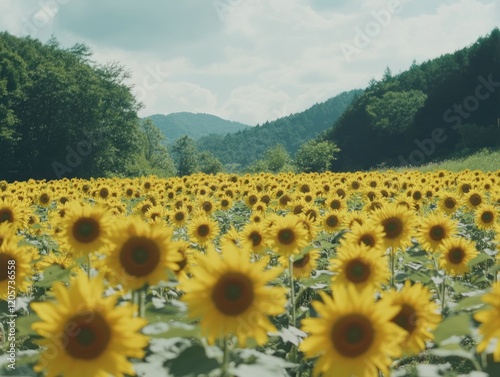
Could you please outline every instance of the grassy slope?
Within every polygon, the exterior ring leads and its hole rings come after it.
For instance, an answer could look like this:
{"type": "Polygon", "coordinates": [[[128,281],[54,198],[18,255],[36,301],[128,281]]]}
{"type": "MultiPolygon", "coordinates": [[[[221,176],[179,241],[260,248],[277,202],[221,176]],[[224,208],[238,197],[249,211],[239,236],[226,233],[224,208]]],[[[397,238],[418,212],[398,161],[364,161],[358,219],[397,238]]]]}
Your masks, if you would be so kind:
{"type": "Polygon", "coordinates": [[[500,170],[500,150],[495,150],[483,149],[471,155],[461,158],[451,159],[440,162],[432,163],[422,166],[416,170],[424,172],[439,170],[460,171],[467,169],[470,170],[493,171],[500,170]]]}

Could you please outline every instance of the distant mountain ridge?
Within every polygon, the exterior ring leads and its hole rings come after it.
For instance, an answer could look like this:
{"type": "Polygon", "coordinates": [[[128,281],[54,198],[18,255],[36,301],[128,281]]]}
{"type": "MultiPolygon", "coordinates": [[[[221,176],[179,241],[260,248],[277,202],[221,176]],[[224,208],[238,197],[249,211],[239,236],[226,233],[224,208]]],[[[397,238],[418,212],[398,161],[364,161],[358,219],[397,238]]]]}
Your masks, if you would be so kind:
{"type": "Polygon", "coordinates": [[[169,145],[179,138],[186,135],[195,140],[197,140],[204,136],[207,136],[212,134],[223,135],[243,130],[251,127],[242,123],[223,119],[214,115],[202,113],[179,112],[166,115],[161,114],[157,114],[146,117],[152,120],[154,124],[158,127],[165,136],[169,145]]]}
{"type": "Polygon", "coordinates": [[[303,143],[314,138],[331,127],[350,105],[355,98],[363,93],[363,90],[356,89],[351,91],[343,92],[321,103],[316,104],[302,112],[283,117],[273,121],[224,135],[211,135],[200,138],[197,143],[199,149],[211,152],[224,164],[236,164],[243,168],[261,158],[266,150],[279,144],[283,145],[290,155],[294,155],[303,143]]]}

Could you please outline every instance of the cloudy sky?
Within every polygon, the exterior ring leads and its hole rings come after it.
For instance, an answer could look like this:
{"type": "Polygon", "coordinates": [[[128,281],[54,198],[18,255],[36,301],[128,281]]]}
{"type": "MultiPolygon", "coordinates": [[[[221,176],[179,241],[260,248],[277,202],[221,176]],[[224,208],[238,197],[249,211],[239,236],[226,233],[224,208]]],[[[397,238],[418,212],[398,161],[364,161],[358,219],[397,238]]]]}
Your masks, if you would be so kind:
{"type": "Polygon", "coordinates": [[[415,59],[418,63],[467,46],[499,25],[500,5],[497,0],[173,0],[0,0],[0,29],[19,36],[29,35],[45,42],[53,33],[66,48],[80,41],[90,46],[96,62],[118,61],[131,72],[135,95],[145,104],[139,115],[185,111],[207,113],[253,125],[303,110],[347,90],[365,87],[371,78],[380,79],[386,66],[394,73],[407,69],[415,59]]]}

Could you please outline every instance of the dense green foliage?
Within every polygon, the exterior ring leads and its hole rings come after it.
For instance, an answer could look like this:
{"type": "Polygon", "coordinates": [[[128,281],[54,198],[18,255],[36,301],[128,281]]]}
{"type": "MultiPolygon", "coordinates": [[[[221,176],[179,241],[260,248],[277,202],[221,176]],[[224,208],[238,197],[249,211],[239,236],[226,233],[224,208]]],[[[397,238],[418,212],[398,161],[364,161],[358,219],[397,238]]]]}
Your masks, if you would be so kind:
{"type": "Polygon", "coordinates": [[[129,86],[123,84],[129,73],[116,64],[98,65],[91,61],[91,51],[84,45],[78,44],[68,49],[61,48],[56,40],[52,39],[45,44],[29,38],[18,38],[5,33],[0,33],[0,158],[2,162],[0,177],[8,180],[33,178],[90,177],[122,174],[131,174],[129,167],[133,166],[141,152],[141,136],[137,111],[141,107],[132,94],[129,86]]]}
{"type": "Polygon", "coordinates": [[[293,164],[290,155],[282,144],[279,144],[275,146],[268,148],[264,153],[262,159],[258,159],[248,166],[245,170],[250,173],[269,172],[274,173],[294,171],[297,169],[293,164]]]}
{"type": "Polygon", "coordinates": [[[193,139],[197,140],[202,137],[212,134],[223,135],[249,128],[249,126],[236,122],[225,120],[213,115],[207,114],[197,114],[186,112],[179,112],[166,115],[157,114],[146,118],[152,120],[165,136],[168,144],[173,144],[175,141],[183,136],[188,136],[193,139]]]}
{"type": "Polygon", "coordinates": [[[197,143],[200,150],[206,150],[211,152],[224,164],[238,164],[239,168],[244,168],[254,162],[262,159],[265,151],[281,143],[290,155],[294,155],[302,144],[314,138],[321,132],[329,128],[345,110],[356,96],[360,94],[361,90],[353,90],[338,95],[322,103],[313,106],[303,112],[288,116],[234,133],[227,134],[226,136],[212,135],[201,138],[197,143]]]}
{"type": "Polygon", "coordinates": [[[303,172],[307,173],[316,172],[323,172],[328,171],[331,167],[331,163],[335,158],[336,155],[339,151],[335,144],[327,141],[310,140],[302,145],[297,152],[295,159],[295,163],[298,172],[303,172]]]}
{"type": "Polygon", "coordinates": [[[338,159],[332,164],[333,170],[348,171],[366,169],[380,165],[392,166],[417,165],[439,159],[474,151],[479,148],[500,145],[500,134],[498,128],[500,101],[500,31],[496,28],[488,36],[481,38],[471,46],[420,64],[415,63],[406,71],[393,76],[388,69],[380,81],[373,80],[363,94],[355,99],[351,107],[340,117],[331,130],[321,135],[318,139],[334,141],[340,148],[338,159]]]}

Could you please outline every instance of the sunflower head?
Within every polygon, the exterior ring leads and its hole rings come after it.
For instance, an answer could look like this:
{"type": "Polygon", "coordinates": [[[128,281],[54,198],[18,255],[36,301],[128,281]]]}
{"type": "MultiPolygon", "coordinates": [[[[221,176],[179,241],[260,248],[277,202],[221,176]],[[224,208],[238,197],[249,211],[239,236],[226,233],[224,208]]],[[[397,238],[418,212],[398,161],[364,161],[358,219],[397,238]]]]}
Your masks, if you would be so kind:
{"type": "Polygon", "coordinates": [[[370,290],[357,291],[352,287],[337,285],[333,290],[334,300],[320,291],[323,302],[313,301],[313,306],[320,315],[320,318],[309,318],[302,320],[302,329],[310,334],[301,344],[299,349],[303,352],[307,358],[319,357],[315,363],[314,370],[314,375],[337,376],[376,376],[379,368],[384,374],[388,371],[392,358],[400,356],[399,342],[406,336],[405,331],[390,321],[398,309],[390,306],[383,302],[374,303],[373,295],[370,290]]]}
{"type": "Polygon", "coordinates": [[[134,306],[127,304],[116,307],[117,296],[102,298],[103,289],[102,280],[98,278],[89,280],[84,273],[79,273],[76,278],[72,279],[69,287],[55,285],[53,289],[56,302],[46,302],[32,303],[31,307],[42,320],[33,324],[32,327],[42,338],[39,343],[46,349],[40,355],[39,363],[34,369],[39,372],[45,370],[51,375],[93,376],[110,374],[115,375],[134,374],[129,358],[141,358],[144,354],[143,348],[148,345],[148,338],[138,332],[146,323],[145,319],[134,317],[134,306]]]}
{"type": "Polygon", "coordinates": [[[223,247],[221,255],[214,251],[208,251],[206,255],[200,255],[198,259],[198,265],[191,269],[193,278],[182,280],[180,288],[185,294],[182,299],[188,306],[188,312],[191,318],[201,318],[201,325],[202,331],[207,337],[210,343],[231,334],[236,336],[241,347],[247,343],[248,338],[254,338],[259,345],[265,344],[268,338],[266,332],[276,330],[267,317],[283,313],[286,301],[285,289],[281,287],[272,287],[267,285],[280,274],[282,270],[275,268],[270,270],[264,269],[267,263],[265,259],[254,263],[250,263],[250,253],[246,250],[239,250],[234,245],[228,244],[223,247]]]}

